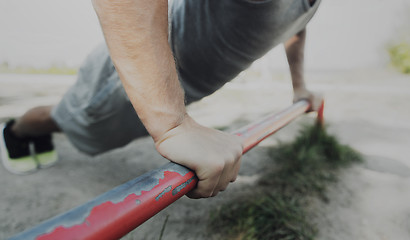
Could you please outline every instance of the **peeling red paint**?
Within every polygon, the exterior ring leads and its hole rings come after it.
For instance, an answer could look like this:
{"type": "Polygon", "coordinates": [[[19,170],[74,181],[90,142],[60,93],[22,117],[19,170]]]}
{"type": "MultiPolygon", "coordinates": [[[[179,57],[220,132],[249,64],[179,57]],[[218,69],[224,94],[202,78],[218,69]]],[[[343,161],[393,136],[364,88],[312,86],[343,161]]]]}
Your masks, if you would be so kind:
{"type": "Polygon", "coordinates": [[[117,239],[128,233],[174,201],[182,196],[195,187],[197,181],[192,181],[184,188],[179,190],[178,194],[173,195],[171,190],[164,193],[164,190],[171,185],[176,186],[186,182],[190,179],[195,176],[192,171],[182,177],[179,173],[166,171],[164,174],[164,178],[159,180],[159,184],[149,191],[142,191],[139,196],[134,193],[127,196],[123,201],[116,203],[109,201],[96,206],[92,209],[89,215],[83,223],[69,227],[59,226],[49,233],[39,236],[37,240],[66,239],[117,239]],[[154,198],[163,192],[163,195],[157,200],[154,198]],[[109,221],[106,219],[112,219],[109,221]]]}
{"type": "Polygon", "coordinates": [[[324,124],[324,100],[322,100],[321,104],[317,112],[317,123],[321,125],[319,126],[322,126],[323,128],[324,124]]]}

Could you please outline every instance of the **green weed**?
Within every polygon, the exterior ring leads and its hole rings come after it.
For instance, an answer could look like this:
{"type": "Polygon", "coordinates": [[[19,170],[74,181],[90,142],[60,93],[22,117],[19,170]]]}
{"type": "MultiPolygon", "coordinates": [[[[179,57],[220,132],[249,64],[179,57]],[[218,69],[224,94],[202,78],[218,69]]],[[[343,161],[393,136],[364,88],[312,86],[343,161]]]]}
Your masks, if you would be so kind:
{"type": "Polygon", "coordinates": [[[401,43],[393,46],[391,46],[388,50],[392,65],[396,67],[398,69],[403,73],[408,74],[410,74],[410,43],[404,42],[401,43]]]}
{"type": "Polygon", "coordinates": [[[340,144],[335,137],[328,135],[327,130],[317,125],[304,127],[293,143],[283,143],[276,147],[270,149],[269,153],[272,158],[272,163],[265,167],[266,171],[260,179],[259,184],[260,188],[248,196],[243,196],[238,200],[225,204],[211,214],[209,227],[221,234],[227,239],[259,240],[270,239],[313,239],[318,231],[310,219],[309,211],[311,199],[316,198],[326,201],[326,189],[330,183],[337,181],[337,172],[343,167],[349,166],[353,163],[362,161],[361,156],[348,146],[340,144]]]}

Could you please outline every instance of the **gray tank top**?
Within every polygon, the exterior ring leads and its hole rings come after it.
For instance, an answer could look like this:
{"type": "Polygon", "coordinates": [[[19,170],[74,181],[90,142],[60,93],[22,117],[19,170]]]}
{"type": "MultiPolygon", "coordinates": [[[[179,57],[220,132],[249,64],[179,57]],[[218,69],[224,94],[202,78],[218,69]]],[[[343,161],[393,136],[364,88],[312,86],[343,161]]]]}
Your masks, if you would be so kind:
{"type": "Polygon", "coordinates": [[[308,0],[269,0],[254,2],[247,0],[174,0],[171,12],[171,47],[174,53],[181,82],[185,89],[187,96],[191,101],[199,99],[214,92],[247,68],[256,60],[261,57],[274,47],[288,39],[303,29],[315,13],[320,2],[317,0],[311,7],[308,0]]]}

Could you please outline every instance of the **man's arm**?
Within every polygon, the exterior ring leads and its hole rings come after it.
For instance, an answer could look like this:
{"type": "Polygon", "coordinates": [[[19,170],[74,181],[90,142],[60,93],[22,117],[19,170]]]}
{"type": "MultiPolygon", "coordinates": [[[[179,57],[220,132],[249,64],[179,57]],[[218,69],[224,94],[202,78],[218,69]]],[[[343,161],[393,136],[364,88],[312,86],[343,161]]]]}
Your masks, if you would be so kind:
{"type": "Polygon", "coordinates": [[[159,1],[123,0],[118,1],[100,0],[93,0],[93,4],[97,14],[113,61],[117,71],[131,102],[148,131],[155,140],[168,130],[180,124],[186,114],[184,104],[184,94],[179,84],[172,55],[167,43],[167,1],[159,1]]]}
{"type": "Polygon", "coordinates": [[[316,96],[306,88],[304,77],[304,51],[306,35],[306,28],[294,36],[287,41],[284,44],[288,62],[290,68],[292,83],[294,94],[294,102],[304,99],[308,100],[311,104],[311,110],[316,111],[319,107],[323,98],[316,96]]]}
{"type": "Polygon", "coordinates": [[[197,188],[188,195],[195,198],[215,196],[219,191],[223,191],[231,181],[235,180],[239,170],[242,151],[241,143],[237,137],[198,125],[186,112],[184,101],[184,93],[179,83],[173,56],[168,43],[168,0],[162,0],[146,1],[142,0],[92,0],[94,8],[97,14],[114,64],[129,98],[142,122],[153,139],[159,153],[170,160],[183,165],[195,171],[199,179],[197,188]]]}

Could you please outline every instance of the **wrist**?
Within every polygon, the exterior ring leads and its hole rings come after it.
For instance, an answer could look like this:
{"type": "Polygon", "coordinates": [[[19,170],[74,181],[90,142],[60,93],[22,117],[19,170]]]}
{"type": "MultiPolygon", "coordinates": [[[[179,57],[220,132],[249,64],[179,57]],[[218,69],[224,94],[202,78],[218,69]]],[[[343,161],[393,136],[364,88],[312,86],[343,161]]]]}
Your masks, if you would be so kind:
{"type": "Polygon", "coordinates": [[[300,94],[302,94],[308,92],[307,88],[303,85],[304,86],[301,86],[293,88],[293,91],[295,95],[300,94]]]}
{"type": "Polygon", "coordinates": [[[153,138],[154,142],[157,147],[163,142],[170,138],[180,134],[184,132],[187,132],[193,129],[194,129],[200,125],[186,113],[182,116],[182,117],[179,122],[172,127],[167,129],[168,130],[164,131],[159,135],[153,136],[152,134],[151,137],[153,138]]]}
{"type": "Polygon", "coordinates": [[[307,100],[309,101],[312,97],[312,93],[304,87],[302,88],[294,89],[294,96],[293,101],[295,102],[301,100],[307,100]]]}
{"type": "Polygon", "coordinates": [[[151,120],[146,121],[144,121],[149,123],[144,124],[148,132],[154,141],[156,143],[162,139],[163,139],[166,134],[176,128],[180,126],[185,122],[186,122],[187,114],[184,110],[183,112],[176,113],[162,112],[155,115],[155,113],[153,116],[151,120]]]}
{"type": "Polygon", "coordinates": [[[291,75],[292,81],[292,85],[294,92],[301,91],[305,91],[306,89],[306,87],[304,77],[300,70],[298,73],[292,73],[291,75]]]}

